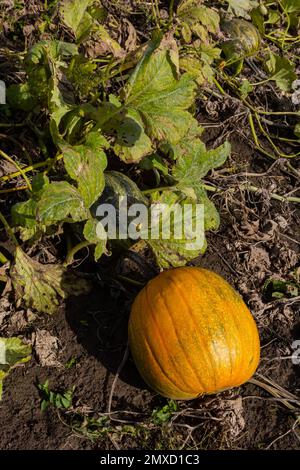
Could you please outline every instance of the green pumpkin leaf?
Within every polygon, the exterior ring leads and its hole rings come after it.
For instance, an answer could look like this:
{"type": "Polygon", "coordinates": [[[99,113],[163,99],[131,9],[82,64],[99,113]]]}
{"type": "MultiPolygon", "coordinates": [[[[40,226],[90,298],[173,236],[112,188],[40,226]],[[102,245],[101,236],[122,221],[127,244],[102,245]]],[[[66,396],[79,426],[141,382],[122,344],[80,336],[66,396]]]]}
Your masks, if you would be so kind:
{"type": "Polygon", "coordinates": [[[296,13],[300,13],[300,0],[281,0],[281,4],[286,13],[291,14],[296,13]]]}
{"type": "Polygon", "coordinates": [[[27,308],[33,308],[42,313],[52,314],[56,312],[60,304],[60,299],[64,299],[71,295],[81,295],[89,293],[90,287],[86,280],[78,278],[72,273],[67,272],[66,269],[59,265],[50,264],[44,265],[32,259],[27,255],[18,247],[15,254],[15,260],[10,273],[17,301],[20,303],[24,303],[27,308]]]}
{"type": "Polygon", "coordinates": [[[0,401],[2,397],[3,387],[3,382],[4,378],[8,375],[12,368],[17,365],[28,362],[31,358],[31,346],[24,343],[20,338],[16,337],[6,338],[0,337],[0,401]]]}
{"type": "Polygon", "coordinates": [[[146,241],[153,252],[156,258],[157,263],[161,268],[165,269],[182,266],[199,255],[205,252],[207,246],[204,234],[204,218],[202,227],[195,227],[196,217],[196,201],[186,197],[181,191],[175,192],[165,190],[161,193],[154,193],[152,196],[152,204],[163,204],[162,211],[162,221],[170,221],[169,225],[170,229],[169,235],[164,233],[161,229],[162,225],[159,226],[159,236],[155,239],[150,237],[146,241]],[[188,226],[197,232],[184,231],[182,224],[178,224],[172,215],[170,219],[170,214],[179,211],[186,211],[190,209],[190,219],[192,226],[188,226]],[[180,239],[175,231],[179,229],[182,235],[180,239]],[[202,239],[200,236],[202,233],[202,239]]]}
{"type": "Polygon", "coordinates": [[[230,154],[231,148],[230,144],[227,142],[215,149],[207,150],[205,144],[201,142],[197,144],[186,148],[186,152],[181,155],[173,168],[172,173],[174,179],[178,181],[180,186],[196,186],[204,176],[206,176],[209,171],[215,168],[222,166],[230,154]]]}
{"type": "Polygon", "coordinates": [[[28,82],[21,84],[14,84],[8,87],[6,96],[8,104],[14,109],[19,109],[28,112],[34,109],[37,105],[38,101],[36,97],[32,94],[32,90],[28,82]]]}
{"type": "Polygon", "coordinates": [[[219,25],[220,19],[219,15],[217,11],[204,5],[203,4],[202,0],[184,0],[180,2],[177,10],[177,14],[179,18],[187,24],[191,26],[194,31],[193,26],[199,24],[199,21],[210,33],[216,33],[219,29],[219,25]]]}
{"type": "Polygon", "coordinates": [[[203,186],[200,184],[193,187],[197,200],[197,204],[204,204],[204,227],[206,231],[215,230],[219,229],[220,223],[220,216],[217,209],[212,201],[208,197],[207,193],[203,186]]]}
{"type": "Polygon", "coordinates": [[[88,219],[89,213],[86,207],[83,199],[80,193],[76,188],[65,181],[61,181],[59,182],[53,182],[44,189],[42,191],[40,199],[37,205],[37,220],[42,224],[48,226],[65,220],[70,216],[74,222],[88,219]]]}
{"type": "Polygon", "coordinates": [[[267,67],[271,74],[270,79],[275,81],[278,87],[283,91],[288,92],[291,90],[293,82],[296,80],[297,76],[295,72],[295,66],[290,62],[288,58],[277,55],[270,52],[270,58],[266,63],[267,67]]]}
{"type": "Polygon", "coordinates": [[[219,58],[221,53],[221,49],[208,45],[202,44],[197,50],[197,56],[191,53],[186,55],[182,55],[180,59],[180,66],[181,70],[189,73],[196,81],[199,85],[203,85],[206,82],[212,83],[215,71],[212,65],[215,59],[219,58]]]}
{"type": "Polygon", "coordinates": [[[260,4],[257,0],[226,0],[226,4],[227,2],[229,6],[229,11],[237,16],[243,17],[245,18],[249,18],[249,12],[255,8],[260,4]]]}
{"type": "Polygon", "coordinates": [[[45,232],[46,227],[39,224],[36,217],[37,205],[42,189],[49,184],[49,180],[46,176],[42,174],[35,175],[32,180],[32,192],[31,199],[24,202],[17,203],[13,206],[11,210],[12,218],[14,225],[18,227],[20,231],[21,239],[26,242],[35,236],[45,232]]]}
{"type": "Polygon", "coordinates": [[[104,228],[102,231],[98,219],[89,219],[85,224],[83,233],[86,240],[92,244],[96,244],[95,249],[94,256],[96,263],[100,258],[106,251],[107,238],[105,235],[104,228]],[[99,237],[99,230],[101,230],[102,237],[99,237]]]}
{"type": "Polygon", "coordinates": [[[108,143],[102,135],[96,132],[92,132],[86,136],[85,144],[72,147],[66,144],[62,144],[61,148],[64,158],[65,167],[70,177],[76,181],[78,185],[78,190],[84,202],[86,208],[90,208],[93,203],[99,198],[105,186],[104,171],[107,165],[107,158],[102,148],[108,147],[108,143]]]}
{"type": "Polygon", "coordinates": [[[253,86],[247,79],[243,79],[241,84],[239,88],[239,90],[243,99],[247,98],[248,95],[252,92],[254,87],[253,86]]]}
{"type": "Polygon", "coordinates": [[[62,0],[60,8],[60,13],[65,24],[67,26],[71,29],[74,34],[77,42],[80,42],[86,38],[89,34],[92,28],[93,24],[93,19],[91,15],[87,11],[88,7],[94,3],[93,0],[62,0]]]}
{"type": "Polygon", "coordinates": [[[114,149],[115,153],[120,157],[120,159],[127,163],[132,163],[140,161],[145,156],[150,154],[153,150],[151,141],[144,131],[143,123],[140,116],[136,111],[129,109],[126,115],[123,119],[119,117],[119,125],[117,125],[117,137],[114,149]]]}
{"type": "MultiPolygon", "coordinates": [[[[192,77],[187,74],[183,75],[178,81],[176,68],[174,62],[175,49],[172,49],[172,54],[166,49],[167,45],[155,49],[155,45],[150,44],[146,52],[133,73],[124,91],[125,97],[125,105],[139,112],[142,119],[145,125],[147,135],[151,138],[160,141],[168,141],[171,143],[177,143],[186,133],[191,125],[193,118],[188,110],[194,102],[195,96],[195,83],[192,77]]],[[[175,62],[178,62],[178,55],[175,62]]]]}

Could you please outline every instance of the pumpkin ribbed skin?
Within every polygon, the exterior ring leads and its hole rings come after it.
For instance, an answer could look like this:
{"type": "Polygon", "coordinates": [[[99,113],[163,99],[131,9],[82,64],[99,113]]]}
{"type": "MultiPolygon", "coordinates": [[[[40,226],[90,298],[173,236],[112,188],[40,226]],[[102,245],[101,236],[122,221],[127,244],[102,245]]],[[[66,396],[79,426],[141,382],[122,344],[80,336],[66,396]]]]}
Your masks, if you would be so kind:
{"type": "Polygon", "coordinates": [[[186,267],[165,271],[149,282],[136,298],[133,304],[129,321],[129,343],[133,358],[142,377],[149,386],[161,395],[174,399],[192,399],[203,394],[210,394],[243,384],[253,375],[258,365],[260,353],[260,346],[258,332],[255,321],[242,299],[226,281],[218,275],[208,270],[194,267],[186,267]]]}
{"type": "Polygon", "coordinates": [[[260,34],[257,28],[251,23],[245,20],[241,19],[233,19],[229,21],[222,21],[221,26],[222,31],[230,38],[226,41],[220,45],[224,53],[228,58],[232,58],[234,56],[250,56],[254,54],[259,50],[261,43],[261,39],[260,34]]]}

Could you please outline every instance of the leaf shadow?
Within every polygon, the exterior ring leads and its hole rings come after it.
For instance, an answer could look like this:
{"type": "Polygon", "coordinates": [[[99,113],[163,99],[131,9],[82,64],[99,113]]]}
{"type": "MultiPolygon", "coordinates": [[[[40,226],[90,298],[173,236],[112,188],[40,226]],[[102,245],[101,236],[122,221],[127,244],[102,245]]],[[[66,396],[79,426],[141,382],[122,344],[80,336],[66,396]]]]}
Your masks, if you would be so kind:
{"type": "MultiPolygon", "coordinates": [[[[76,297],[70,297],[66,300],[65,307],[65,315],[70,327],[76,336],[76,339],[87,352],[98,360],[102,366],[106,368],[109,373],[115,375],[122,361],[127,344],[127,328],[131,302],[127,297],[121,294],[116,297],[116,292],[109,288],[95,285],[90,294],[76,297]]],[[[119,376],[119,380],[117,388],[122,386],[122,382],[143,391],[148,388],[140,376],[130,355],[119,376]]],[[[109,381],[103,385],[108,391],[109,381]]]]}

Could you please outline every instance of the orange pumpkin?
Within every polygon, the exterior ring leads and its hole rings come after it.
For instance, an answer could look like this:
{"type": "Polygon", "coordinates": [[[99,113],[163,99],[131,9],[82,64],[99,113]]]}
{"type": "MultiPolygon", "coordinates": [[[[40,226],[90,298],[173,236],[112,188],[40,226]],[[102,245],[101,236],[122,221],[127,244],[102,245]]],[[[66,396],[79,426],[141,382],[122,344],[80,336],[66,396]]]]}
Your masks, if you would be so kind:
{"type": "Polygon", "coordinates": [[[174,399],[192,399],[205,394],[211,394],[243,384],[253,375],[259,363],[260,345],[258,332],[255,321],[239,294],[220,276],[208,270],[194,267],[184,267],[163,272],[147,284],[138,295],[133,304],[129,321],[129,343],[133,358],[142,377],[149,386],[161,395],[174,399]]]}

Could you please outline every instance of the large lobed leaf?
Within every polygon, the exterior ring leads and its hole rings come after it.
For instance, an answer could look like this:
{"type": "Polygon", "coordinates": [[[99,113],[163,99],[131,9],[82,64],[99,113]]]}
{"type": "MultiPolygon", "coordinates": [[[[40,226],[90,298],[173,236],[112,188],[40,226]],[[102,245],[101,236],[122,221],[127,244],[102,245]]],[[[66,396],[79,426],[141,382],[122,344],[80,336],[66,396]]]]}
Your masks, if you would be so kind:
{"type": "Polygon", "coordinates": [[[198,184],[202,178],[206,176],[209,171],[215,168],[222,166],[225,162],[230,154],[231,148],[230,144],[227,142],[215,149],[207,150],[205,144],[201,142],[198,143],[190,147],[189,152],[180,156],[173,168],[173,176],[180,184],[180,186],[194,186],[198,184]]]}
{"type": "Polygon", "coordinates": [[[63,153],[64,157],[65,168],[72,179],[76,181],[78,186],[78,191],[82,198],[87,209],[99,198],[105,186],[104,171],[107,165],[107,158],[102,148],[109,146],[105,138],[96,132],[91,132],[86,138],[85,144],[76,146],[72,146],[65,144],[61,145],[61,149],[63,153]]]}
{"type": "Polygon", "coordinates": [[[61,2],[60,11],[61,15],[64,22],[73,32],[77,41],[79,42],[88,35],[93,25],[93,20],[87,11],[88,7],[95,1],[93,0],[64,0],[61,2]]]}
{"type": "Polygon", "coordinates": [[[18,247],[16,250],[14,264],[11,269],[11,277],[17,301],[26,305],[26,307],[36,309],[38,312],[52,314],[56,312],[60,303],[60,299],[64,299],[71,295],[80,295],[89,293],[90,287],[86,280],[78,278],[73,274],[68,272],[60,265],[44,265],[32,259],[24,253],[22,249],[18,247]]]}
{"type": "Polygon", "coordinates": [[[256,0],[226,0],[226,4],[227,2],[229,6],[229,11],[233,13],[237,16],[240,16],[245,18],[249,18],[249,12],[258,6],[259,2],[256,0]]]}
{"type": "Polygon", "coordinates": [[[199,226],[196,238],[193,232],[189,232],[185,233],[183,225],[174,219],[172,214],[180,212],[186,215],[185,210],[189,206],[191,227],[195,231],[196,213],[196,205],[197,201],[186,196],[183,192],[166,190],[161,193],[157,192],[152,195],[152,204],[161,204],[165,205],[162,215],[161,223],[170,221],[170,236],[166,239],[160,224],[159,229],[159,237],[156,239],[148,237],[147,243],[152,250],[156,258],[157,263],[161,268],[166,269],[173,267],[183,266],[188,262],[205,252],[207,246],[204,233],[204,220],[201,228],[199,226]],[[195,245],[197,236],[201,236],[202,233],[202,243],[198,246],[195,245]],[[180,239],[176,233],[177,229],[183,233],[180,239]]]}
{"type": "Polygon", "coordinates": [[[171,143],[177,143],[185,135],[189,128],[193,119],[192,115],[188,111],[194,102],[196,85],[193,79],[190,75],[184,74],[178,81],[177,76],[178,51],[171,45],[168,50],[163,42],[160,46],[155,49],[152,43],[149,45],[148,49],[134,71],[125,89],[125,107],[134,109],[139,112],[145,125],[147,135],[152,139],[160,141],[167,141],[171,143]]]}
{"type": "Polygon", "coordinates": [[[58,182],[53,182],[50,184],[42,191],[41,198],[37,205],[37,221],[46,226],[64,221],[70,217],[71,217],[73,222],[85,220],[89,217],[89,212],[85,206],[84,201],[79,191],[72,185],[65,181],[58,182]]]}

